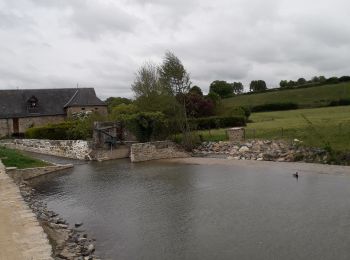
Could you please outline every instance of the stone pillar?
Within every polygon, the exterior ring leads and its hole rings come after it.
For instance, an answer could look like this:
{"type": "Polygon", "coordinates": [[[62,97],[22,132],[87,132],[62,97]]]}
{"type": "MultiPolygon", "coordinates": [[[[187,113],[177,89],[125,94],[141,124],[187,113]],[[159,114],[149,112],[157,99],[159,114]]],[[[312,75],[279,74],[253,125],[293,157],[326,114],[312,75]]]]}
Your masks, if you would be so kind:
{"type": "Polygon", "coordinates": [[[235,127],[237,128],[233,128],[227,129],[227,133],[229,138],[229,141],[233,142],[236,141],[243,141],[245,138],[245,129],[242,127],[235,127]]]}

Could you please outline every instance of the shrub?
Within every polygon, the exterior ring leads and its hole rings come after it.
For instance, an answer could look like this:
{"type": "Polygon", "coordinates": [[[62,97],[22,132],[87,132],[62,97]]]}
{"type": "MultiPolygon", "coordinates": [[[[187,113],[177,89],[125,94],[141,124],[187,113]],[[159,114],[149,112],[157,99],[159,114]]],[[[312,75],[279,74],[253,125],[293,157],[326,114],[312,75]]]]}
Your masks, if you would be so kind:
{"type": "Polygon", "coordinates": [[[214,117],[198,118],[189,120],[190,125],[195,129],[200,130],[218,128],[230,127],[241,126],[245,126],[246,124],[246,120],[245,116],[226,116],[222,117],[214,117]]]}
{"type": "Polygon", "coordinates": [[[260,105],[252,107],[252,112],[261,112],[274,111],[291,110],[296,109],[298,108],[298,104],[290,102],[288,103],[273,103],[260,105]]]}
{"type": "Polygon", "coordinates": [[[339,78],[339,82],[345,82],[350,81],[350,76],[343,76],[339,78]]]}
{"type": "Polygon", "coordinates": [[[45,126],[41,127],[36,127],[30,128],[25,132],[25,136],[26,138],[37,139],[44,139],[59,140],[63,140],[70,139],[67,133],[69,129],[73,127],[73,124],[70,122],[63,122],[65,123],[57,124],[49,124],[45,126]]]}
{"type": "Polygon", "coordinates": [[[350,105],[350,99],[338,99],[340,100],[335,100],[330,102],[329,106],[345,106],[350,105]]]}
{"type": "Polygon", "coordinates": [[[144,142],[161,139],[168,136],[168,123],[165,119],[165,115],[160,112],[141,112],[136,114],[135,114],[126,119],[126,128],[132,132],[140,142],[144,142]]]}

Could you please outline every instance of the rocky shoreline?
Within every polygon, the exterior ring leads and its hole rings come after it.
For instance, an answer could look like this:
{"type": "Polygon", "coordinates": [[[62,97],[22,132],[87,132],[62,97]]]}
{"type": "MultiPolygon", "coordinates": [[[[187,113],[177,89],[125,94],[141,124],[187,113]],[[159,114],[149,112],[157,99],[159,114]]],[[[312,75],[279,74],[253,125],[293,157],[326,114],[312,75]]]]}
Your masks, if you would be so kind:
{"type": "Polygon", "coordinates": [[[70,228],[66,220],[65,220],[56,213],[48,209],[46,204],[36,198],[36,191],[30,186],[28,182],[23,182],[18,184],[21,194],[24,200],[30,208],[33,211],[48,237],[52,246],[53,252],[53,258],[56,260],[60,260],[64,259],[69,260],[97,260],[101,259],[94,255],[95,250],[94,239],[88,238],[88,235],[78,228],[84,224],[82,223],[76,223],[74,228],[70,228]]]}
{"type": "Polygon", "coordinates": [[[278,140],[252,140],[244,142],[204,142],[196,149],[193,152],[195,156],[202,156],[223,155],[227,157],[227,159],[246,160],[268,161],[289,162],[301,162],[324,163],[324,164],[329,162],[330,155],[326,150],[318,148],[313,148],[302,146],[300,141],[295,139],[294,141],[290,142],[278,140]]]}

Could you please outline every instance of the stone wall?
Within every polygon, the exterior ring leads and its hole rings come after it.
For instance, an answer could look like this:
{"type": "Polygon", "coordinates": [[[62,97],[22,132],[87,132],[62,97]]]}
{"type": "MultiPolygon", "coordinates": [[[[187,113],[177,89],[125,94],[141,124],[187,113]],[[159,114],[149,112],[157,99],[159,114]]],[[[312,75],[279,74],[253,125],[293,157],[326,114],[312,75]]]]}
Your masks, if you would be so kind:
{"type": "Polygon", "coordinates": [[[65,165],[56,165],[43,167],[29,168],[24,169],[10,168],[7,169],[7,174],[17,182],[20,182],[24,180],[28,180],[37,177],[51,173],[67,169],[74,167],[73,164],[67,164],[65,165]]]}
{"type": "Polygon", "coordinates": [[[12,119],[0,119],[0,137],[9,136],[11,136],[13,132],[13,130],[12,119]]]}
{"type": "Polygon", "coordinates": [[[233,142],[236,141],[243,141],[245,138],[245,129],[242,127],[235,127],[237,128],[233,128],[227,129],[227,134],[229,138],[229,141],[233,142]]]}
{"type": "Polygon", "coordinates": [[[91,155],[92,151],[90,142],[81,140],[52,140],[30,139],[15,139],[8,142],[2,142],[2,144],[9,148],[27,151],[45,154],[75,159],[84,160],[92,160],[91,155]]]}
{"type": "Polygon", "coordinates": [[[107,106],[86,106],[80,107],[76,106],[78,107],[71,107],[67,108],[67,115],[68,117],[72,116],[73,113],[76,113],[84,111],[92,111],[104,116],[108,115],[107,106]]]}
{"type": "Polygon", "coordinates": [[[130,157],[132,162],[138,162],[154,160],[161,159],[180,158],[185,157],[189,157],[190,155],[173,142],[169,141],[161,141],[157,142],[142,143],[132,144],[131,148],[130,157]]]}

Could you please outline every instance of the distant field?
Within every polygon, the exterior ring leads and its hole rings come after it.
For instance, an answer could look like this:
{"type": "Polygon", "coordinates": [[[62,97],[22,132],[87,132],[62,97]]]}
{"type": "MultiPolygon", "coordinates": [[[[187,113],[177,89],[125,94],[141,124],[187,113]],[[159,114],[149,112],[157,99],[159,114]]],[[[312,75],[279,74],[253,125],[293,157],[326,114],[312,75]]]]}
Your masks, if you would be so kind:
{"type": "MultiPolygon", "coordinates": [[[[350,151],[350,106],[342,107],[331,107],[285,111],[271,112],[253,113],[250,118],[254,122],[248,124],[246,130],[247,138],[286,139],[290,140],[296,138],[300,140],[305,144],[311,146],[324,147],[328,142],[333,149],[340,151],[350,151]],[[308,119],[311,123],[307,122],[308,119]]],[[[219,141],[220,140],[227,140],[226,134],[224,129],[217,129],[209,131],[199,131],[205,140],[219,141]]]]}
{"type": "Polygon", "coordinates": [[[234,106],[253,106],[265,104],[270,103],[274,103],[293,102],[298,104],[302,108],[319,107],[323,107],[328,105],[330,101],[342,99],[346,98],[350,99],[350,82],[346,82],[346,83],[327,85],[316,87],[312,87],[299,89],[295,89],[280,91],[262,93],[258,94],[246,95],[242,95],[222,100],[222,104],[223,106],[222,111],[224,111],[228,108],[234,106]]]}

